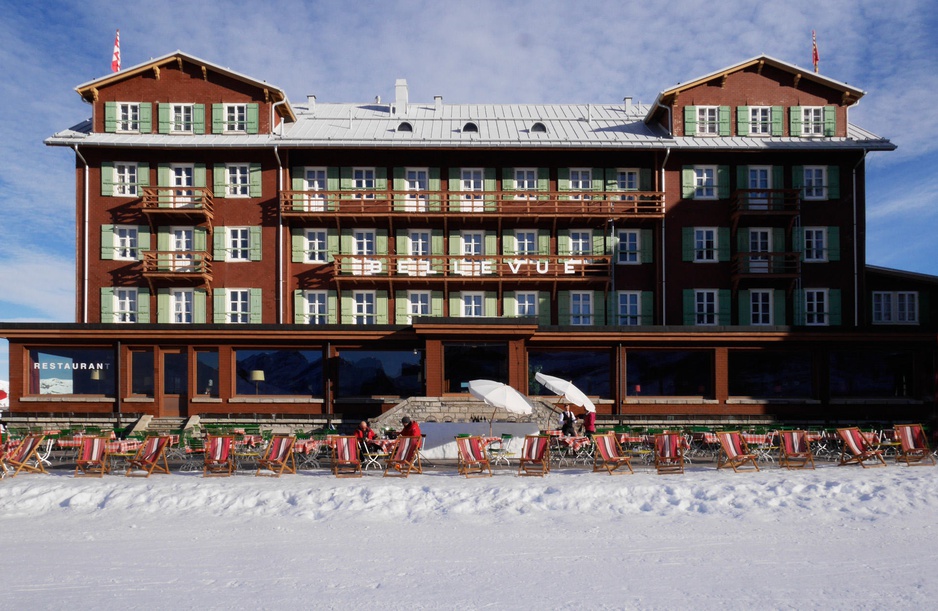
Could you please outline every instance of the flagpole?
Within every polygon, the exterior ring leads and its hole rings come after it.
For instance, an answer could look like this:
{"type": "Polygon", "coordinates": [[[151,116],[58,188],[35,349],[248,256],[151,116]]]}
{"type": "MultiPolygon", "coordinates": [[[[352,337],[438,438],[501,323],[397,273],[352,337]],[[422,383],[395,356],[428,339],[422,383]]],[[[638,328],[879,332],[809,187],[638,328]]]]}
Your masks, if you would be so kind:
{"type": "Polygon", "coordinates": [[[816,36],[816,32],[812,29],[812,57],[814,72],[818,74],[819,68],[819,54],[817,44],[816,36]]]}
{"type": "Polygon", "coordinates": [[[120,71],[121,67],[120,40],[119,30],[117,28],[114,42],[111,65],[112,72],[116,72],[120,71]]]}

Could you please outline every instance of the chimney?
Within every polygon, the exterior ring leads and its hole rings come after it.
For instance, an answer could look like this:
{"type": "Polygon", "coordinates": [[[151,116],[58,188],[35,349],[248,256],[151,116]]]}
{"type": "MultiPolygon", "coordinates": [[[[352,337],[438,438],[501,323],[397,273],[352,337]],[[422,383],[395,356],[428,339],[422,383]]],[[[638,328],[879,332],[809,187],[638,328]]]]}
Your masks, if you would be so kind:
{"type": "Polygon", "coordinates": [[[316,100],[316,95],[312,94],[308,94],[310,95],[307,95],[307,100],[309,107],[311,107],[315,106],[316,100]]]}
{"type": "Polygon", "coordinates": [[[434,106],[436,111],[438,111],[442,109],[443,105],[443,97],[440,95],[435,95],[434,98],[434,106]]]}
{"type": "Polygon", "coordinates": [[[632,102],[632,98],[631,96],[627,96],[623,98],[623,105],[625,110],[627,111],[631,110],[632,102]]]}
{"type": "Polygon", "coordinates": [[[406,79],[397,79],[395,83],[395,104],[399,112],[406,112],[408,103],[408,88],[406,79]]]}

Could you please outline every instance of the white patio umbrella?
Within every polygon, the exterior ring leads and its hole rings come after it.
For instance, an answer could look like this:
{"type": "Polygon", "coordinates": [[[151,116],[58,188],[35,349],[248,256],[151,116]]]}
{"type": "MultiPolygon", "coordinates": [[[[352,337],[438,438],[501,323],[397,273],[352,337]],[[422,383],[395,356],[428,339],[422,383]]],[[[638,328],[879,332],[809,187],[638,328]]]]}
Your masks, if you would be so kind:
{"type": "MultiPolygon", "coordinates": [[[[521,414],[533,414],[533,406],[525,396],[509,385],[491,380],[478,379],[468,382],[468,389],[470,394],[497,408],[501,407],[511,412],[521,414]]],[[[492,425],[496,409],[490,419],[490,437],[492,433],[492,425]]]]}
{"type": "Polygon", "coordinates": [[[537,372],[535,375],[535,380],[543,384],[546,388],[555,393],[562,396],[570,403],[583,407],[589,412],[596,412],[595,406],[589,398],[577,387],[571,381],[537,372]]]}

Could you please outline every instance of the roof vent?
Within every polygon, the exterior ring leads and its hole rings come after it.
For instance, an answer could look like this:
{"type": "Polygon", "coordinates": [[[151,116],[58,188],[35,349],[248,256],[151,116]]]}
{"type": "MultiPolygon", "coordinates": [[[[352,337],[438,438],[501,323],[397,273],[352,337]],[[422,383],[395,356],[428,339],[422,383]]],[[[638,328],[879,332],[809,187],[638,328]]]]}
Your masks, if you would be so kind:
{"type": "Polygon", "coordinates": [[[436,110],[438,110],[442,109],[443,103],[443,96],[439,95],[435,95],[434,98],[434,106],[436,110]]]}
{"type": "Polygon", "coordinates": [[[623,103],[624,109],[628,111],[631,110],[632,102],[632,98],[631,96],[627,96],[623,98],[623,103]]]}
{"type": "Polygon", "coordinates": [[[547,129],[544,123],[540,122],[535,122],[532,126],[530,130],[533,133],[546,133],[547,129]]]}
{"type": "Polygon", "coordinates": [[[395,105],[400,112],[406,112],[408,103],[408,88],[406,79],[397,79],[395,83],[395,105]]]}
{"type": "Polygon", "coordinates": [[[397,129],[398,132],[413,132],[413,127],[411,123],[405,121],[400,123],[397,129]]]}
{"type": "Polygon", "coordinates": [[[476,123],[470,121],[465,124],[462,129],[463,132],[469,132],[478,133],[479,129],[476,123]]]}
{"type": "Polygon", "coordinates": [[[307,95],[307,101],[309,106],[311,107],[315,105],[316,101],[316,95],[312,94],[308,94],[310,95],[307,95]]]}

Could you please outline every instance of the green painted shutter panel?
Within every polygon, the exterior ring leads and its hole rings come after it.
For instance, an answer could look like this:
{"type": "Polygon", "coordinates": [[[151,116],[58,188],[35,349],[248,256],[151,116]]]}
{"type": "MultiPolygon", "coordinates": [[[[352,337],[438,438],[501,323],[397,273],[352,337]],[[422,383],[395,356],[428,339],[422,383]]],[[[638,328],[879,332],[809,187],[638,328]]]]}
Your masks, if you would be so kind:
{"type": "Polygon", "coordinates": [[[385,191],[388,189],[387,180],[387,169],[384,167],[377,167],[374,169],[375,175],[375,189],[379,191],[385,191]]]}
{"type": "Polygon", "coordinates": [[[394,316],[394,324],[403,325],[408,324],[407,319],[409,312],[408,306],[407,291],[397,290],[394,294],[395,311],[394,316]]]}
{"type": "Polygon", "coordinates": [[[329,191],[336,191],[340,189],[340,174],[339,167],[326,167],[326,189],[329,191]]]}
{"type": "Polygon", "coordinates": [[[505,317],[518,317],[517,303],[517,299],[515,291],[504,291],[504,307],[503,311],[505,317]]]}
{"type": "Polygon", "coordinates": [[[695,293],[693,289],[682,289],[682,305],[683,325],[692,326],[696,324],[696,310],[695,293]]]}
{"type": "Polygon", "coordinates": [[[782,289],[777,289],[774,291],[773,304],[774,311],[773,322],[776,325],[786,325],[786,291],[782,289]]]}
{"type": "Polygon", "coordinates": [[[203,227],[193,227],[193,247],[195,251],[207,251],[207,230],[203,227]]]}
{"type": "Polygon", "coordinates": [[[718,309],[717,324],[723,326],[727,326],[731,324],[731,314],[732,308],[731,291],[728,289],[721,289],[717,291],[718,309]]]}
{"type": "Polygon", "coordinates": [[[166,251],[170,250],[171,237],[169,233],[170,229],[168,226],[159,226],[157,233],[157,251],[166,251]]]}
{"type": "Polygon", "coordinates": [[[496,197],[494,193],[496,189],[496,168],[483,168],[483,188],[486,193],[484,196],[484,206],[486,211],[495,211],[497,207],[496,197]]]}
{"type": "Polygon", "coordinates": [[[195,289],[193,292],[193,321],[197,324],[202,324],[206,323],[206,310],[207,292],[203,289],[195,289]]]}
{"type": "Polygon", "coordinates": [[[696,175],[693,166],[682,166],[682,197],[685,199],[693,199],[696,191],[696,175]]]}
{"type": "Polygon", "coordinates": [[[792,232],[792,236],[793,250],[798,253],[799,262],[804,260],[804,231],[802,227],[795,227],[792,232]]]}
{"type": "Polygon", "coordinates": [[[569,291],[560,291],[557,300],[558,314],[558,324],[563,326],[570,325],[570,304],[571,300],[569,291]]]}
{"type": "Polygon", "coordinates": [[[206,187],[206,165],[203,163],[197,163],[193,165],[193,186],[197,188],[202,188],[206,187]]]}
{"type": "Polygon", "coordinates": [[[731,136],[731,108],[728,106],[718,106],[718,132],[720,136],[731,136]]]}
{"type": "Polygon", "coordinates": [[[793,292],[793,305],[794,325],[803,326],[805,323],[805,295],[803,289],[795,289],[793,292]]]}
{"type": "Polygon", "coordinates": [[[730,192],[730,170],[728,165],[718,165],[716,174],[718,199],[725,199],[729,198],[730,192]]]}
{"type": "Polygon", "coordinates": [[[784,107],[780,106],[772,106],[770,111],[771,121],[771,136],[783,136],[784,107]]]}
{"type": "Polygon", "coordinates": [[[251,288],[249,291],[250,312],[249,319],[250,324],[260,324],[262,321],[262,289],[258,288],[251,288]]]}
{"type": "Polygon", "coordinates": [[[618,168],[605,168],[605,177],[604,184],[606,192],[616,192],[620,191],[618,180],[618,168]]]}
{"type": "Polygon", "coordinates": [[[432,317],[436,317],[438,318],[443,317],[443,310],[444,300],[442,291],[431,291],[431,301],[430,305],[431,307],[430,311],[432,317]]]}
{"type": "Polygon", "coordinates": [[[152,103],[139,103],[139,123],[140,133],[152,133],[152,103]]]}
{"type": "Polygon", "coordinates": [[[461,168],[455,167],[450,167],[448,173],[448,190],[451,192],[461,192],[461,168]]]}
{"type": "Polygon", "coordinates": [[[301,166],[294,166],[290,168],[291,176],[291,190],[298,191],[302,191],[306,189],[305,172],[305,167],[301,166]]]}
{"type": "Polygon", "coordinates": [[[395,233],[395,254],[400,255],[408,255],[410,251],[410,239],[407,230],[399,229],[395,233]]]}
{"type": "Polygon", "coordinates": [[[558,172],[557,187],[558,191],[570,191],[570,168],[558,168],[558,172]]]}
{"type": "Polygon", "coordinates": [[[739,190],[749,189],[749,165],[738,165],[737,168],[737,176],[736,178],[737,182],[736,186],[738,191],[739,190]]]}
{"type": "Polygon", "coordinates": [[[340,247],[338,230],[330,228],[331,229],[327,229],[327,253],[326,262],[330,263],[334,262],[334,255],[339,252],[340,247]]]}
{"type": "Polygon", "coordinates": [[[840,231],[840,228],[836,226],[827,227],[828,251],[828,261],[841,261],[840,231]]]}
{"type": "Polygon", "coordinates": [[[338,296],[336,290],[327,290],[327,324],[338,324],[338,296]]]}
{"type": "Polygon", "coordinates": [[[430,253],[433,255],[442,255],[445,253],[444,240],[444,234],[442,229],[432,229],[431,232],[430,253]]]}
{"type": "Polygon", "coordinates": [[[828,292],[829,305],[828,310],[828,321],[830,326],[838,326],[842,325],[842,320],[841,289],[830,289],[828,292]]]}
{"type": "Polygon", "coordinates": [[[193,104],[193,132],[198,135],[203,135],[205,132],[205,104],[193,104]]]}
{"type": "Polygon", "coordinates": [[[804,166],[800,165],[792,166],[792,188],[799,190],[799,197],[804,197],[803,186],[804,188],[804,166]]]}
{"type": "MultiPolygon", "coordinates": [[[[441,174],[440,168],[436,167],[430,167],[428,170],[428,187],[431,192],[440,192],[442,187],[441,174]]],[[[442,198],[438,195],[430,195],[428,198],[428,208],[432,211],[441,211],[442,198]]]]}
{"type": "Polygon", "coordinates": [[[772,172],[772,182],[771,189],[784,189],[784,166],[772,166],[771,170],[772,172]]]}
{"type": "Polygon", "coordinates": [[[731,258],[731,233],[729,227],[719,227],[717,230],[717,243],[718,247],[717,254],[717,262],[728,262],[731,258]]]}
{"type": "Polygon", "coordinates": [[[144,287],[139,287],[137,290],[137,323],[142,324],[148,324],[150,321],[150,294],[148,289],[144,287]]]}
{"type": "Polygon", "coordinates": [[[353,167],[339,167],[339,188],[342,190],[352,190],[354,185],[353,172],[353,167]]]}
{"type": "Polygon", "coordinates": [[[392,181],[393,189],[396,193],[394,197],[394,208],[397,210],[403,210],[405,203],[405,196],[402,194],[406,187],[406,172],[404,167],[394,167],[392,170],[392,181]]]}
{"type": "Polygon", "coordinates": [[[116,132],[117,122],[117,102],[104,102],[104,125],[106,133],[112,133],[116,132]]]}
{"type": "Polygon", "coordinates": [[[697,113],[696,106],[684,106],[684,136],[697,136],[697,113]]]}
{"type": "Polygon", "coordinates": [[[591,190],[595,192],[600,192],[604,191],[604,179],[604,170],[601,168],[591,168],[591,190]]]}
{"type": "Polygon", "coordinates": [[[786,252],[785,235],[785,228],[772,228],[772,252],[778,252],[776,253],[786,252]]]}
{"type": "Polygon", "coordinates": [[[737,251],[741,253],[745,253],[749,252],[750,228],[746,227],[740,227],[737,231],[737,251]]]}
{"type": "Polygon", "coordinates": [[[557,244],[558,255],[571,255],[571,246],[570,231],[567,229],[558,229],[557,244]]]}
{"type": "Polygon", "coordinates": [[[167,103],[158,103],[158,133],[163,134],[167,134],[170,132],[171,122],[171,106],[167,103]]]}
{"type": "Polygon", "coordinates": [[[212,104],[212,133],[217,135],[224,133],[224,111],[223,104],[217,103],[212,104]]]}
{"type": "Polygon", "coordinates": [[[550,255],[550,232],[546,230],[539,230],[537,233],[537,247],[538,249],[537,254],[542,255],[550,255]]]}
{"type": "Polygon", "coordinates": [[[640,325],[654,325],[654,293],[651,291],[642,291],[640,294],[640,325]]]}
{"type": "Polygon", "coordinates": [[[748,136],[750,131],[750,106],[739,106],[737,109],[737,136],[748,136]]]}
{"type": "Polygon", "coordinates": [[[101,196],[113,196],[114,192],[114,162],[102,162],[100,170],[101,180],[101,196]]]}
{"type": "Polygon", "coordinates": [[[157,322],[163,324],[171,322],[170,299],[169,289],[161,288],[157,290],[157,322]]]}
{"type": "Polygon", "coordinates": [[[827,166],[827,179],[828,183],[827,187],[827,196],[828,200],[839,200],[841,196],[840,183],[840,177],[839,166],[827,166]]]}
{"type": "Polygon", "coordinates": [[[249,229],[249,256],[251,261],[260,261],[262,257],[262,228],[259,226],[251,226],[249,229]]]}
{"type": "Polygon", "coordinates": [[[262,197],[262,172],[260,163],[251,163],[249,167],[249,197],[262,197]]]}
{"type": "Polygon", "coordinates": [[[605,235],[597,232],[592,235],[591,254],[596,255],[602,255],[607,254],[607,247],[605,237],[605,235]]]}
{"type": "Polygon", "coordinates": [[[824,131],[824,136],[832,137],[836,135],[836,106],[825,106],[823,109],[824,131]]]}
{"type": "Polygon", "coordinates": [[[353,241],[352,237],[351,230],[346,229],[341,231],[339,238],[340,248],[340,254],[348,255],[352,254],[352,247],[353,241]]]}
{"type": "Polygon", "coordinates": [[[101,287],[100,292],[100,322],[105,324],[114,322],[113,303],[114,293],[114,289],[110,287],[101,287]]]}
{"type": "Polygon", "coordinates": [[[340,317],[339,324],[351,324],[353,319],[352,315],[354,311],[354,302],[350,293],[346,291],[339,297],[340,307],[339,315],[340,317]]]}
{"type": "Polygon", "coordinates": [[[517,255],[517,237],[512,233],[507,233],[502,237],[503,249],[503,254],[508,255],[517,255]]]}
{"type": "Polygon", "coordinates": [[[496,233],[486,231],[483,237],[484,249],[484,255],[496,255],[498,252],[498,237],[496,233]]]}
{"type": "Polygon", "coordinates": [[[151,247],[151,235],[148,226],[142,225],[137,227],[138,239],[138,260],[143,260],[144,256],[144,252],[149,251],[151,247]]]}
{"type": "Polygon", "coordinates": [[[652,170],[649,168],[640,168],[639,171],[639,191],[651,191],[653,187],[652,186],[652,170]]]}
{"type": "Polygon", "coordinates": [[[498,308],[497,293],[493,291],[486,291],[483,298],[483,316],[493,318],[498,316],[498,308]]]}
{"type": "Polygon", "coordinates": [[[803,111],[801,106],[794,106],[789,109],[790,117],[790,137],[798,137],[802,136],[802,131],[803,111]]]}
{"type": "Polygon", "coordinates": [[[537,296],[538,300],[538,325],[548,326],[551,322],[551,301],[549,292],[544,291],[540,291],[537,296]]]}
{"type": "Polygon", "coordinates": [[[226,227],[222,226],[216,226],[213,231],[213,259],[216,261],[226,261],[227,257],[227,234],[226,227]]]}
{"type": "Polygon", "coordinates": [[[741,326],[748,326],[752,324],[751,319],[751,296],[749,290],[740,290],[738,294],[738,324],[741,326]]]}
{"type": "Polygon", "coordinates": [[[215,198],[223,198],[227,196],[227,185],[228,183],[227,168],[225,164],[213,164],[213,194],[215,198]]]}
{"type": "Polygon", "coordinates": [[[137,186],[140,188],[149,187],[150,183],[149,168],[149,163],[139,162],[137,165],[137,186]]]}
{"type": "Polygon", "coordinates": [[[375,254],[380,255],[387,255],[388,253],[389,240],[388,229],[377,229],[375,233],[375,254]]]}
{"type": "Polygon", "coordinates": [[[294,316],[294,324],[306,324],[307,320],[305,314],[306,301],[304,297],[304,292],[301,290],[293,290],[294,316]]]}
{"type": "Polygon", "coordinates": [[[460,294],[457,292],[455,293],[451,293],[449,300],[449,317],[455,318],[459,318],[463,317],[462,302],[460,298],[460,294]]]}
{"type": "Polygon", "coordinates": [[[291,227],[290,231],[291,235],[291,252],[292,257],[291,259],[293,263],[302,263],[305,259],[305,237],[303,228],[291,227]]]}
{"type": "Polygon", "coordinates": [[[549,168],[542,168],[538,167],[537,170],[537,191],[549,191],[550,187],[549,176],[549,168]]]}
{"type": "Polygon", "coordinates": [[[654,263],[653,237],[653,231],[649,229],[640,230],[640,257],[641,263],[645,264],[654,263]]]}
{"type": "Polygon", "coordinates": [[[457,233],[451,233],[449,236],[449,254],[453,256],[457,256],[462,254],[462,237],[457,233]]]}
{"type": "Polygon", "coordinates": [[[216,288],[213,294],[213,324],[223,324],[227,322],[227,289],[220,288],[216,288]]]}
{"type": "Polygon", "coordinates": [[[682,261],[691,262],[695,260],[695,232],[693,227],[682,227],[681,231],[682,233],[682,261]]]}
{"type": "Polygon", "coordinates": [[[512,191],[516,189],[515,171],[514,168],[502,168],[502,191],[512,191]]]}
{"type": "Polygon", "coordinates": [[[249,103],[246,107],[246,128],[248,134],[254,134],[258,133],[259,127],[259,105],[256,103],[249,103]]]}

